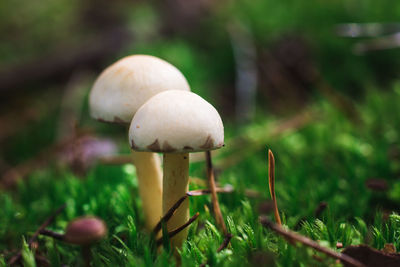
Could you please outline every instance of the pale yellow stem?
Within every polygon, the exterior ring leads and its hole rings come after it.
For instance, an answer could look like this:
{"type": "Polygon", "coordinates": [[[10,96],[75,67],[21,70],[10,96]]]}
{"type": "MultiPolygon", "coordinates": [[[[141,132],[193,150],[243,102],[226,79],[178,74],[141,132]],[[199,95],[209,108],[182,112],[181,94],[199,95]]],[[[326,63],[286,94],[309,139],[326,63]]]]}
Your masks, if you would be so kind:
{"type": "MultiPolygon", "coordinates": [[[[178,199],[185,195],[188,190],[189,174],[189,153],[165,153],[163,157],[164,172],[163,181],[163,215],[176,203],[178,199]]],[[[188,221],[189,217],[189,202],[187,198],[176,211],[167,224],[168,231],[176,229],[188,221]]],[[[171,239],[172,248],[179,248],[186,239],[187,237],[188,229],[186,228],[171,239]]]]}
{"type": "Polygon", "coordinates": [[[132,155],[134,164],[135,164],[138,181],[139,190],[139,194],[142,201],[142,205],[145,217],[146,227],[150,232],[159,221],[162,215],[162,175],[160,158],[158,154],[149,152],[140,152],[132,151],[132,155]]]}

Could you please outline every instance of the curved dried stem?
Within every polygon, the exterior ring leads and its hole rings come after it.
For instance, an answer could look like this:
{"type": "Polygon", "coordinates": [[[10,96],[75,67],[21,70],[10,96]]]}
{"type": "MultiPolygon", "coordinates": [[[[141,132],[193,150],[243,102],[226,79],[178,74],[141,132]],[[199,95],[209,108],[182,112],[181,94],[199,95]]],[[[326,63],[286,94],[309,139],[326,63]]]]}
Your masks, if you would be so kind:
{"type": "Polygon", "coordinates": [[[269,188],[271,197],[274,204],[274,211],[275,219],[278,225],[282,225],[280,217],[276,199],[275,188],[275,161],[274,156],[271,150],[269,148],[268,153],[268,163],[269,167],[268,172],[269,184],[269,188]]]}
{"type": "Polygon", "coordinates": [[[265,216],[260,216],[259,220],[262,225],[272,230],[278,234],[282,236],[287,240],[291,242],[288,243],[294,244],[295,241],[301,243],[306,246],[313,248],[315,250],[323,253],[330,257],[337,259],[351,266],[360,267],[365,267],[365,265],[357,260],[345,254],[337,252],[329,248],[321,246],[317,242],[299,234],[289,230],[285,229],[281,226],[272,222],[265,216]]]}
{"type": "MultiPolygon", "coordinates": [[[[168,231],[168,235],[169,239],[173,237],[179,233],[187,227],[197,219],[199,215],[199,212],[198,212],[193,216],[184,224],[176,229],[169,232],[168,231]]],[[[156,245],[159,246],[162,244],[163,240],[162,236],[161,238],[160,238],[156,241],[156,245]]]]}
{"type": "Polygon", "coordinates": [[[219,224],[225,236],[229,235],[220,209],[216,188],[213,167],[211,159],[211,151],[206,151],[207,174],[207,175],[209,184],[209,188],[211,192],[211,196],[213,207],[215,217],[217,224],[219,224]]]}

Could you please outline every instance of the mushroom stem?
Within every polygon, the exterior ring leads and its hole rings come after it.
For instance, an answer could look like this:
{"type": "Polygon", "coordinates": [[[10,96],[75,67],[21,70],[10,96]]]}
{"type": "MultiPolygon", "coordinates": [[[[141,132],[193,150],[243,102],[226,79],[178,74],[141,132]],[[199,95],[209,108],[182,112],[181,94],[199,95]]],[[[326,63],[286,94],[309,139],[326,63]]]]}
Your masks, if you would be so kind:
{"type": "MultiPolygon", "coordinates": [[[[189,174],[189,153],[164,153],[163,160],[164,169],[163,186],[163,215],[176,203],[178,199],[185,195],[188,190],[189,174]]],[[[174,230],[188,221],[189,217],[189,203],[187,198],[176,211],[167,224],[168,231],[174,230]]],[[[186,228],[171,239],[172,248],[181,247],[182,243],[186,240],[188,229],[186,228]]]]}
{"type": "Polygon", "coordinates": [[[146,224],[146,228],[150,231],[154,228],[162,216],[162,177],[161,164],[160,159],[157,153],[145,152],[140,152],[132,151],[133,162],[136,168],[137,176],[138,178],[139,194],[142,201],[146,224]]]}
{"type": "Polygon", "coordinates": [[[90,267],[92,265],[90,265],[92,258],[90,247],[90,245],[84,245],[83,247],[82,245],[81,251],[84,262],[84,266],[86,267],[90,267]]]}

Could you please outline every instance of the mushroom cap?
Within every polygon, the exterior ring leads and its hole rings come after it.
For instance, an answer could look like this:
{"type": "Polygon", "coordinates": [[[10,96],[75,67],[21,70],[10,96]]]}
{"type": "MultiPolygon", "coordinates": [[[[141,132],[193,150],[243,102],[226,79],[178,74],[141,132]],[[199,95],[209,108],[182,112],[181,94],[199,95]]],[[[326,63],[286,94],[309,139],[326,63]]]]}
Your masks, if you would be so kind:
{"type": "Polygon", "coordinates": [[[199,96],[191,92],[175,90],[171,90],[157,94],[146,102],[136,113],[131,123],[129,131],[129,139],[132,149],[139,151],[144,151],[170,153],[194,152],[217,149],[223,146],[224,142],[224,130],[222,121],[216,109],[209,103],[199,96]]]}
{"type": "Polygon", "coordinates": [[[89,100],[90,113],[92,117],[98,120],[108,122],[129,123],[140,106],[153,96],[163,91],[172,89],[179,90],[190,91],[189,84],[181,72],[175,67],[169,63],[156,57],[147,55],[134,55],[125,57],[114,63],[102,72],[95,82],[90,93],[89,100]]]}
{"type": "Polygon", "coordinates": [[[69,223],[66,229],[65,236],[65,241],[73,244],[82,245],[88,245],[92,243],[96,242],[102,239],[107,234],[107,229],[106,225],[103,220],[96,217],[87,216],[89,217],[81,217],[74,220],[69,223]]]}

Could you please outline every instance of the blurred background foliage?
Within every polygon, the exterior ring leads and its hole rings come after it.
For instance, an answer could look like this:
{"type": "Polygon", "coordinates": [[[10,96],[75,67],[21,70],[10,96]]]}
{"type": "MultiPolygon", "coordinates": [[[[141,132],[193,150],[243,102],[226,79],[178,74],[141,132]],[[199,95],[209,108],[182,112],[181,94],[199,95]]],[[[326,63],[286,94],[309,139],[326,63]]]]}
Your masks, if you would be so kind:
{"type": "MultiPolygon", "coordinates": [[[[332,2],[326,2],[315,0],[304,2],[295,0],[279,2],[269,1],[215,1],[209,0],[187,1],[172,0],[168,1],[132,1],[118,0],[111,4],[107,1],[55,1],[47,0],[37,3],[20,0],[2,1],[0,8],[1,16],[0,31],[3,41],[0,47],[2,70],[37,59],[43,61],[52,60],[61,53],[67,56],[73,54],[81,46],[86,46],[88,41],[115,38],[115,32],[124,31],[122,40],[115,40],[115,47],[107,49],[93,61],[88,61],[63,71],[69,73],[77,67],[93,69],[97,72],[124,55],[135,53],[147,53],[162,57],[176,65],[187,77],[195,91],[223,101],[224,96],[234,101],[233,88],[235,79],[234,34],[245,35],[256,51],[254,60],[259,72],[259,91],[268,93],[268,72],[284,67],[302,68],[303,64],[310,65],[336,90],[359,98],[367,87],[375,84],[387,86],[396,76],[398,66],[396,50],[367,53],[361,56],[353,53],[354,40],[338,37],[335,33],[335,28],[339,23],[396,22],[399,11],[398,5],[392,1],[356,1],[351,0],[332,2]],[[269,61],[277,61],[281,64],[277,66],[269,61]]],[[[309,95],[316,86],[312,84],[305,89],[304,95],[309,95]]],[[[271,102],[273,96],[267,95],[263,102],[271,102]]],[[[307,77],[283,77],[293,79],[307,79],[307,77]]],[[[93,42],[92,50],[102,45],[93,42]]],[[[6,91],[14,89],[1,87],[6,91]]]]}
{"type": "MultiPolygon", "coordinates": [[[[400,2],[389,0],[374,1],[344,0],[340,1],[204,0],[127,1],[85,0],[44,0],[40,1],[8,0],[0,3],[0,171],[5,189],[21,177],[33,176],[25,183],[19,182],[17,188],[2,196],[0,204],[5,214],[0,220],[1,249],[19,247],[22,235],[34,230],[44,216],[66,201],[69,208],[55,227],[63,227],[70,218],[91,212],[107,219],[113,235],[123,233],[128,245],[137,261],[144,264],[150,259],[137,256],[147,253],[137,240],[137,228],[141,228],[140,204],[128,194],[130,190],[137,191],[137,185],[127,177],[135,173],[127,165],[86,167],[84,162],[69,161],[64,143],[81,132],[90,133],[91,138],[106,137],[114,140],[118,153],[129,153],[129,147],[126,141],[126,129],[98,123],[89,117],[87,99],[89,90],[98,74],[106,67],[120,58],[132,54],[149,54],[163,58],[178,67],[187,78],[193,91],[212,103],[222,115],[226,128],[227,150],[215,154],[216,165],[220,170],[219,183],[234,185],[235,194],[221,196],[223,213],[233,221],[230,227],[238,232],[238,239],[232,241],[233,247],[246,255],[248,247],[241,247],[239,237],[254,250],[270,249],[290,256],[281,258],[283,266],[293,264],[293,258],[303,259],[309,257],[279,243],[266,245],[271,238],[250,241],[247,231],[262,235],[253,212],[258,213],[268,195],[265,158],[267,145],[277,154],[277,194],[288,227],[299,229],[317,239],[329,241],[331,246],[345,235],[352,244],[367,240],[380,248],[388,238],[367,239],[362,233],[359,218],[373,224],[376,216],[399,210],[400,190],[399,176],[400,88],[399,78],[400,50],[392,39],[393,49],[372,45],[380,37],[346,38],[340,32],[344,23],[397,23],[400,16],[400,2]],[[314,210],[323,202],[328,204],[328,212],[324,216],[316,215],[314,210]],[[339,227],[343,221],[353,223],[353,232],[339,227]],[[255,199],[248,197],[247,189],[255,190],[259,195],[255,199]],[[324,239],[323,232],[334,228],[338,231],[324,239]],[[329,226],[323,231],[317,220],[321,219],[329,226]],[[384,189],[371,190],[376,184],[384,189]],[[76,180],[81,175],[87,180],[76,180]]],[[[218,241],[198,241],[201,236],[187,243],[182,255],[184,262],[194,257],[199,265],[205,257],[212,257],[207,249],[217,247],[218,241]]],[[[69,263],[75,263],[67,248],[57,248],[47,239],[46,247],[56,263],[58,252],[69,263]]],[[[206,207],[210,203],[205,199],[192,201],[192,210],[201,212],[202,220],[212,220],[206,207]]],[[[204,162],[195,158],[190,170],[192,176],[204,177],[204,162]]],[[[107,255],[111,262],[121,260],[103,244],[98,249],[99,255],[107,255]]],[[[220,264],[226,257],[234,261],[227,253],[213,260],[220,264]]],[[[209,237],[213,227],[205,222],[207,231],[202,233],[209,237]]],[[[399,240],[391,240],[399,248],[399,240]]]]}
{"type": "MultiPolygon", "coordinates": [[[[338,36],[337,28],[341,23],[396,22],[400,7],[392,1],[349,1],[325,2],[316,0],[304,2],[295,0],[289,1],[215,1],[209,0],[187,1],[180,0],[158,1],[134,1],[118,0],[111,4],[107,1],[43,1],[36,3],[20,0],[0,2],[0,31],[3,41],[0,45],[0,75],[1,109],[4,128],[20,128],[27,122],[39,120],[46,129],[35,143],[41,144],[40,138],[51,142],[51,125],[59,111],[61,100],[73,83],[87,93],[97,74],[107,66],[123,56],[141,53],[154,55],[166,59],[179,68],[187,78],[193,90],[214,104],[223,116],[225,122],[237,126],[237,122],[246,121],[269,114],[290,115],[317,99],[326,98],[349,116],[354,116],[353,107],[354,102],[363,100],[366,93],[372,90],[389,90],[397,78],[399,49],[384,49],[360,54],[355,52],[355,40],[338,36]],[[40,121],[41,115],[53,117],[53,121],[40,121]],[[247,96],[239,93],[238,86],[249,92],[247,96]],[[18,116],[22,121],[11,119],[18,116]]],[[[78,106],[84,109],[81,113],[82,124],[87,122],[99,127],[87,117],[86,101],[76,100],[82,102],[78,106]]],[[[4,129],[1,140],[14,135],[14,129],[4,129]]],[[[10,144],[6,154],[12,153],[13,143],[5,142],[10,144]]],[[[9,163],[17,163],[16,158],[9,163]]]]}

